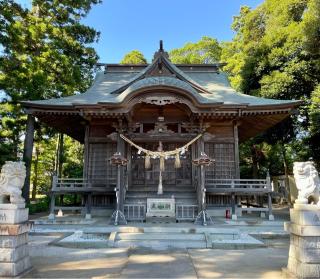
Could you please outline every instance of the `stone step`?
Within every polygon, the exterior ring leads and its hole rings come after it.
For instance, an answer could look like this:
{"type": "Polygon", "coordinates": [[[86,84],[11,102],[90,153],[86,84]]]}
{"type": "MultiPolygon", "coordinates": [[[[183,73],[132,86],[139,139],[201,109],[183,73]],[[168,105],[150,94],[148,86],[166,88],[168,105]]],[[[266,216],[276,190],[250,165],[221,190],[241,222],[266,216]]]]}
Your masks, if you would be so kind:
{"type": "Polygon", "coordinates": [[[159,250],[171,248],[188,249],[188,248],[193,249],[191,248],[196,249],[207,248],[206,242],[204,241],[196,241],[174,240],[165,240],[161,241],[157,240],[147,240],[149,241],[143,240],[120,240],[115,242],[115,246],[118,247],[131,247],[129,248],[141,247],[155,249],[159,249],[159,250]]]}
{"type": "Polygon", "coordinates": [[[164,192],[163,194],[159,195],[158,196],[157,192],[149,192],[151,193],[143,192],[135,192],[129,191],[127,192],[126,193],[126,197],[135,197],[137,198],[142,197],[146,197],[151,198],[149,197],[160,198],[171,198],[171,196],[174,196],[176,198],[195,198],[197,194],[193,193],[182,193],[164,192]]]}
{"type": "Polygon", "coordinates": [[[170,233],[118,233],[116,237],[116,240],[142,240],[146,241],[149,240],[153,241],[160,240],[158,241],[165,240],[182,240],[189,241],[205,241],[205,235],[200,233],[170,233]]]}
{"type": "MultiPolygon", "coordinates": [[[[180,190],[168,189],[163,189],[163,193],[178,193],[176,194],[190,193],[194,194],[197,192],[193,189],[187,189],[183,190],[179,189],[180,190]]],[[[156,193],[158,192],[158,188],[152,189],[135,189],[131,188],[126,192],[141,193],[156,193]]]]}
{"type": "MultiPolygon", "coordinates": [[[[197,205],[197,200],[194,198],[175,198],[177,204],[193,205],[197,205]]],[[[125,205],[126,203],[129,204],[133,203],[140,204],[138,203],[146,204],[147,202],[147,197],[143,198],[139,198],[129,197],[131,198],[126,197],[125,201],[125,205]]]]}
{"type": "Polygon", "coordinates": [[[171,248],[188,249],[196,249],[207,248],[207,243],[204,241],[196,241],[174,240],[166,240],[162,241],[156,240],[148,240],[150,241],[142,240],[136,240],[138,241],[130,240],[118,240],[120,241],[116,241],[115,246],[118,247],[131,247],[129,248],[141,247],[155,249],[159,249],[159,250],[171,248]]]}

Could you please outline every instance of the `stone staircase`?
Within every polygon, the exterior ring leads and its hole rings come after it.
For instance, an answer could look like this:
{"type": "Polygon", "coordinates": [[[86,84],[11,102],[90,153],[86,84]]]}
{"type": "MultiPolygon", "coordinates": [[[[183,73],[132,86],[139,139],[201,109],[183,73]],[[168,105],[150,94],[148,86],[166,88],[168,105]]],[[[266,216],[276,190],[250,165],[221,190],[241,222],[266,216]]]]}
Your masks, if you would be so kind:
{"type": "Polygon", "coordinates": [[[129,204],[146,203],[148,198],[171,198],[174,196],[176,204],[186,204],[190,205],[192,204],[197,205],[196,191],[191,185],[181,186],[183,185],[175,186],[169,186],[163,185],[163,195],[157,195],[158,187],[154,185],[150,186],[140,185],[133,185],[127,190],[126,194],[125,203],[129,204]]]}

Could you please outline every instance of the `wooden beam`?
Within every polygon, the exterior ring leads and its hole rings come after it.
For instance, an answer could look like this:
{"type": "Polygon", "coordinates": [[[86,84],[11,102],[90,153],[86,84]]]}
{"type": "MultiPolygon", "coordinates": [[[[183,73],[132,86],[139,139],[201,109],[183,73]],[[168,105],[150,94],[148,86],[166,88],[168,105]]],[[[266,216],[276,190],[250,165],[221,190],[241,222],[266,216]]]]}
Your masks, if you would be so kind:
{"type": "Polygon", "coordinates": [[[25,162],[26,170],[26,177],[24,185],[22,191],[22,195],[24,198],[26,203],[29,203],[30,183],[31,172],[32,156],[33,147],[34,135],[34,127],[35,119],[33,115],[29,114],[28,113],[26,129],[26,133],[24,142],[24,146],[23,161],[25,162]]]}

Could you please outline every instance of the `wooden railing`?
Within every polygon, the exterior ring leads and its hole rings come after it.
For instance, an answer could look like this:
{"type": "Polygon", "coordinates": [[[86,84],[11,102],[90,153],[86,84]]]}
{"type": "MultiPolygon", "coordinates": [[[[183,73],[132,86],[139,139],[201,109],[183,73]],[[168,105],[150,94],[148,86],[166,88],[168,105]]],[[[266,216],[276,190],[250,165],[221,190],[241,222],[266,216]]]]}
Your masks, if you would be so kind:
{"type": "Polygon", "coordinates": [[[187,220],[191,221],[195,220],[198,214],[198,206],[196,205],[180,204],[176,204],[176,220],[181,221],[185,221],[187,220]]]}
{"type": "Polygon", "coordinates": [[[69,191],[76,192],[96,190],[108,188],[113,189],[116,185],[116,178],[110,178],[103,180],[91,179],[91,180],[80,178],[59,178],[55,176],[53,176],[52,183],[52,191],[56,192],[63,191],[69,191]]]}
{"type": "Polygon", "coordinates": [[[146,218],[146,204],[142,203],[139,203],[135,204],[124,204],[124,214],[127,220],[130,221],[138,221],[143,222],[146,218]]]}
{"type": "Polygon", "coordinates": [[[205,184],[206,192],[209,193],[253,193],[251,194],[258,193],[268,193],[272,191],[271,187],[270,178],[268,177],[265,179],[217,179],[205,178],[205,184]]]}

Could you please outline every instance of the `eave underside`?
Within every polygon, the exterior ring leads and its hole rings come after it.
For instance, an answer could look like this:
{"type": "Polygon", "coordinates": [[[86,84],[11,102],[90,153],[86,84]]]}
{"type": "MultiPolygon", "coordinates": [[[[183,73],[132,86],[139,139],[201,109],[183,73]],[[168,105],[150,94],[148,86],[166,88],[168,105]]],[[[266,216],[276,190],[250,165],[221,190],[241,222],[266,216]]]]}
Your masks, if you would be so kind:
{"type": "MultiPolygon", "coordinates": [[[[199,123],[204,122],[208,125],[215,125],[216,121],[227,120],[233,120],[238,122],[239,140],[242,142],[263,132],[280,122],[290,115],[291,108],[277,110],[271,111],[261,110],[260,112],[244,111],[240,114],[238,110],[233,110],[228,112],[224,111],[206,112],[193,114],[193,118],[199,123]]],[[[86,125],[90,125],[90,119],[95,118],[104,119],[116,122],[120,119],[124,122],[128,121],[129,113],[119,112],[93,111],[91,110],[87,112],[81,111],[64,111],[40,109],[33,109],[31,113],[37,117],[39,121],[55,129],[59,132],[66,134],[80,142],[84,142],[85,131],[86,125]]]]}

